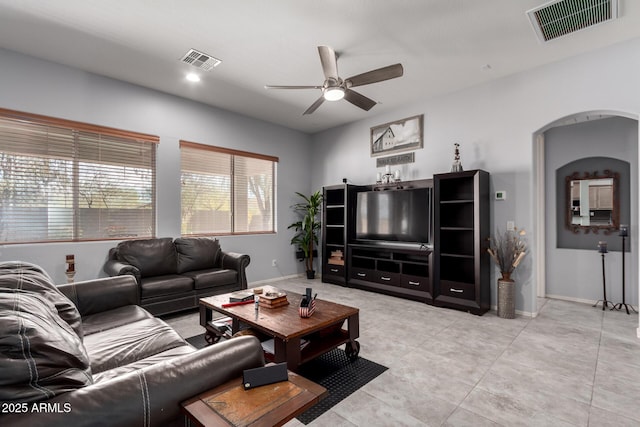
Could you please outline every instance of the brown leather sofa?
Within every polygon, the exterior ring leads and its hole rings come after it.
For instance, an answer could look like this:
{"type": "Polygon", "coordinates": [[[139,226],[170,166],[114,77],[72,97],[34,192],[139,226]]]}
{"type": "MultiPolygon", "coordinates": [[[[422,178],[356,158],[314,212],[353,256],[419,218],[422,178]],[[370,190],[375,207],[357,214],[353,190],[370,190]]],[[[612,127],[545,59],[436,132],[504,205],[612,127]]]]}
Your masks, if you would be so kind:
{"type": "Polygon", "coordinates": [[[109,256],[103,270],[110,276],[133,275],[140,287],[141,306],[155,315],[161,315],[197,307],[199,298],[247,288],[246,269],[250,262],[249,255],[222,251],[218,240],[204,237],[194,238],[160,238],[123,241],[109,251],[109,256]]]}
{"type": "Polygon", "coordinates": [[[0,401],[3,405],[0,421],[1,426],[61,426],[160,426],[183,425],[184,419],[180,412],[180,402],[242,375],[242,370],[265,365],[262,347],[255,337],[245,336],[197,350],[181,338],[171,327],[139,306],[139,289],[133,277],[128,275],[55,286],[47,274],[37,266],[28,263],[8,262],[0,264],[0,387],[0,401]]]}

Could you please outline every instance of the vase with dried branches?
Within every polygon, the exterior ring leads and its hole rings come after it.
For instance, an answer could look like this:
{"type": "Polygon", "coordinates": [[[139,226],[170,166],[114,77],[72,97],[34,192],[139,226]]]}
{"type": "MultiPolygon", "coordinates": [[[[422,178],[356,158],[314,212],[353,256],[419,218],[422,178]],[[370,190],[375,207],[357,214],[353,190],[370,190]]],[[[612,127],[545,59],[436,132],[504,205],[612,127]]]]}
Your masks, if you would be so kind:
{"type": "Polygon", "coordinates": [[[526,233],[524,229],[519,230],[515,227],[514,230],[508,230],[503,233],[497,231],[495,237],[490,239],[488,251],[491,256],[500,270],[503,280],[510,280],[511,275],[516,268],[520,263],[526,254],[527,246],[524,237],[526,233]]]}
{"type": "Polygon", "coordinates": [[[524,239],[525,231],[515,228],[502,233],[497,231],[495,237],[489,239],[489,245],[488,252],[493,259],[500,270],[501,276],[498,280],[498,316],[505,318],[515,318],[515,284],[511,277],[511,275],[518,266],[527,253],[527,245],[524,239]]]}

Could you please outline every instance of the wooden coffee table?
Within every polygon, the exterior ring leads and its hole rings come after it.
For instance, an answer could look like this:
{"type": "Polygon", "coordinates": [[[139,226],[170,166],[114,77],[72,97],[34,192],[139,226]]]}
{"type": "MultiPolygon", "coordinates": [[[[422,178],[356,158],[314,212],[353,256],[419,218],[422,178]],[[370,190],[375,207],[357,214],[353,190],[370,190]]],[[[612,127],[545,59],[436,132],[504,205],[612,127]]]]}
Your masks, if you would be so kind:
{"type": "MultiPolygon", "coordinates": [[[[344,305],[317,299],[315,312],[310,318],[300,318],[298,310],[302,295],[286,291],[289,305],[276,308],[260,307],[257,311],[254,304],[240,305],[224,308],[223,304],[229,303],[229,293],[200,299],[200,324],[212,333],[212,328],[208,323],[212,318],[212,311],[223,313],[233,319],[232,329],[233,333],[238,331],[241,323],[273,339],[273,362],[287,362],[288,369],[295,372],[300,365],[321,355],[345,343],[345,351],[350,358],[354,359],[358,357],[360,345],[356,340],[359,336],[359,309],[344,305]],[[301,348],[302,339],[307,345],[301,348]],[[347,329],[343,328],[346,319],[347,329]]],[[[269,287],[262,287],[265,293],[275,288],[269,287]]]]}
{"type": "Polygon", "coordinates": [[[280,426],[299,415],[322,399],[328,393],[325,388],[294,373],[289,372],[289,380],[246,390],[242,387],[242,378],[237,378],[182,403],[182,411],[188,418],[191,425],[208,427],[213,426],[280,426]]]}

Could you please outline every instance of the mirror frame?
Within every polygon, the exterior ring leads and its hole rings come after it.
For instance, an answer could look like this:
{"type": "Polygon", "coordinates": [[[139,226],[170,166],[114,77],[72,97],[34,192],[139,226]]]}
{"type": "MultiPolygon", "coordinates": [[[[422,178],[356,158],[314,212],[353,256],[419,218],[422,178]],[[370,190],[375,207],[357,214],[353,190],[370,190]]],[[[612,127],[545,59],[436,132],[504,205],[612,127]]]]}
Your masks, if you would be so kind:
{"type": "Polygon", "coordinates": [[[566,228],[577,234],[582,231],[586,234],[592,232],[597,235],[601,231],[608,235],[619,229],[620,221],[619,184],[619,180],[620,174],[607,169],[603,171],[603,175],[599,175],[598,170],[592,173],[586,172],[582,174],[575,172],[571,175],[565,178],[566,196],[564,207],[566,211],[566,228]],[[571,181],[584,180],[594,180],[597,179],[613,179],[613,194],[612,221],[611,225],[593,225],[588,226],[572,224],[572,218],[571,181]]]}

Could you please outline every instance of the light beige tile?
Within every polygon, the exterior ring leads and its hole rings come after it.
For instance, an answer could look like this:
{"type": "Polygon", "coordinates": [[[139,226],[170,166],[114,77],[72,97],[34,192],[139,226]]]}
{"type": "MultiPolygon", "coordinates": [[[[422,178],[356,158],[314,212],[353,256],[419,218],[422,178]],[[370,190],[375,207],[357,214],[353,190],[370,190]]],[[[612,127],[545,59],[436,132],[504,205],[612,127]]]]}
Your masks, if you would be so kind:
{"type": "MultiPolygon", "coordinates": [[[[638,314],[630,316],[622,311],[603,311],[584,304],[548,299],[541,300],[539,317],[533,318],[501,319],[493,311],[480,316],[370,292],[323,283],[317,279],[292,278],[272,283],[286,290],[301,293],[311,286],[320,298],[360,308],[361,356],[386,366],[388,370],[311,423],[312,426],[417,426],[432,425],[461,426],[512,426],[579,425],[583,426],[640,425],[638,406],[640,398],[640,341],[637,337],[638,314]]],[[[181,316],[173,316],[168,321],[184,338],[202,333],[197,311],[181,316]]],[[[296,427],[300,423],[293,419],[287,426],[296,427]]]]}
{"type": "Polygon", "coordinates": [[[454,413],[442,424],[445,427],[499,427],[502,425],[477,414],[458,407],[454,413]]]}
{"type": "Polygon", "coordinates": [[[500,424],[511,427],[522,426],[547,426],[564,427],[587,424],[576,424],[563,421],[551,415],[546,411],[542,411],[513,396],[505,395],[498,395],[479,389],[474,389],[464,401],[461,405],[462,408],[475,413],[500,424]]]}

